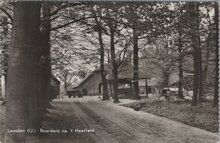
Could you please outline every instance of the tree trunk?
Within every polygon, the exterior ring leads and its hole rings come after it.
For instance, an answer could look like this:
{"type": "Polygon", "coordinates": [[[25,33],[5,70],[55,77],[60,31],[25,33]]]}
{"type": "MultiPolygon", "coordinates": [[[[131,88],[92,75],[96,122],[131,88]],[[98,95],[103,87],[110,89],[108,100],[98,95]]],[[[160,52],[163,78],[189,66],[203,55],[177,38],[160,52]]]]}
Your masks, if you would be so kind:
{"type": "Polygon", "coordinates": [[[218,55],[219,57],[219,48],[218,50],[219,46],[219,18],[218,20],[219,16],[219,7],[218,2],[215,2],[215,20],[216,32],[215,36],[216,34],[216,45],[215,43],[216,47],[216,57],[215,66],[216,64],[215,74],[216,78],[215,79],[214,96],[213,106],[216,107],[218,107],[219,97],[218,98],[219,94],[218,95],[219,91],[219,86],[218,88],[219,80],[219,60],[218,55]]]}
{"type": "Polygon", "coordinates": [[[178,92],[178,98],[183,99],[184,98],[183,93],[182,87],[183,81],[183,63],[182,48],[182,44],[181,35],[180,33],[179,40],[179,44],[178,48],[179,56],[179,61],[178,59],[179,63],[178,67],[179,71],[179,77],[178,92]]]}
{"type": "Polygon", "coordinates": [[[162,88],[164,88],[168,87],[169,83],[169,79],[170,73],[169,72],[169,68],[166,68],[163,70],[162,77],[163,75],[162,80],[163,80],[162,83],[162,88]]]}
{"type": "MultiPolygon", "coordinates": [[[[203,73],[202,62],[201,47],[199,46],[198,50],[198,65],[199,77],[198,81],[199,83],[198,87],[199,85],[199,94],[198,92],[199,98],[199,102],[202,102],[204,100],[203,93],[203,73]]],[[[199,44],[200,46],[200,39],[198,36],[199,42],[199,44]]]]}
{"type": "Polygon", "coordinates": [[[183,87],[182,89],[183,81],[183,69],[182,60],[180,60],[179,63],[179,78],[178,91],[178,96],[181,100],[182,99],[184,98],[183,93],[183,87]]]}
{"type": "Polygon", "coordinates": [[[199,25],[200,27],[199,9],[199,5],[200,4],[196,3],[195,8],[195,30],[196,46],[197,52],[194,54],[197,54],[197,59],[198,63],[197,61],[198,75],[198,90],[199,102],[202,102],[204,97],[203,96],[203,75],[202,60],[202,51],[201,47],[200,34],[199,25]]]}
{"type": "Polygon", "coordinates": [[[112,102],[117,103],[119,102],[118,93],[118,66],[116,60],[115,54],[115,50],[114,39],[115,31],[113,27],[113,25],[111,22],[110,27],[110,43],[111,59],[112,66],[113,70],[112,68],[113,84],[113,93],[114,101],[112,102]]]}
{"type": "Polygon", "coordinates": [[[193,93],[192,102],[192,106],[196,106],[197,104],[198,90],[198,77],[199,79],[198,74],[198,65],[197,67],[198,62],[197,53],[196,55],[197,51],[197,49],[195,46],[194,48],[193,62],[194,64],[194,73],[193,88],[193,93]]]}
{"type": "Polygon", "coordinates": [[[148,98],[148,83],[147,78],[145,82],[146,94],[146,98],[148,98]]]}
{"type": "Polygon", "coordinates": [[[108,85],[109,84],[110,93],[110,96],[113,97],[112,90],[112,81],[109,81],[108,85]]]}
{"type": "Polygon", "coordinates": [[[64,90],[66,91],[64,91],[67,96],[67,78],[68,74],[67,72],[64,76],[64,90]]]}
{"type": "MultiPolygon", "coordinates": [[[[14,16],[12,38],[12,47],[10,50],[10,56],[9,61],[7,89],[6,116],[6,123],[7,129],[22,129],[24,130],[28,128],[39,128],[39,113],[38,108],[37,97],[38,85],[36,81],[38,80],[37,76],[39,73],[39,68],[40,52],[39,43],[40,33],[39,29],[40,23],[40,2],[14,2],[14,16]]],[[[6,143],[25,143],[25,133],[8,133],[6,137],[6,143]]]]}
{"type": "Polygon", "coordinates": [[[104,64],[104,46],[102,36],[102,31],[100,23],[98,26],[99,26],[98,31],[99,38],[100,52],[100,64],[101,76],[103,88],[103,96],[102,100],[104,101],[105,100],[109,100],[108,91],[108,87],[107,82],[105,69],[104,64]]]}
{"type": "Polygon", "coordinates": [[[191,29],[192,29],[190,33],[192,40],[193,51],[193,55],[194,73],[194,81],[193,94],[191,106],[195,106],[197,105],[197,101],[199,90],[201,86],[200,84],[199,86],[200,71],[200,63],[198,62],[201,62],[199,58],[201,57],[201,53],[199,47],[200,49],[199,40],[200,40],[199,33],[198,20],[199,16],[198,9],[198,3],[194,2],[193,3],[189,3],[189,9],[190,15],[192,19],[191,24],[191,29]]]}
{"type": "Polygon", "coordinates": [[[137,30],[135,22],[133,22],[133,99],[138,100],[140,100],[139,91],[139,64],[138,66],[139,62],[138,51],[139,51],[138,46],[138,37],[137,30]]]}
{"type": "Polygon", "coordinates": [[[41,28],[42,26],[41,35],[41,43],[42,47],[41,52],[41,71],[39,80],[40,90],[39,88],[40,95],[40,99],[39,99],[41,104],[40,105],[42,115],[45,112],[50,100],[51,100],[50,93],[50,80],[51,76],[50,57],[50,30],[51,26],[50,21],[50,6],[48,2],[44,2],[43,4],[42,2],[42,19],[41,28]]]}

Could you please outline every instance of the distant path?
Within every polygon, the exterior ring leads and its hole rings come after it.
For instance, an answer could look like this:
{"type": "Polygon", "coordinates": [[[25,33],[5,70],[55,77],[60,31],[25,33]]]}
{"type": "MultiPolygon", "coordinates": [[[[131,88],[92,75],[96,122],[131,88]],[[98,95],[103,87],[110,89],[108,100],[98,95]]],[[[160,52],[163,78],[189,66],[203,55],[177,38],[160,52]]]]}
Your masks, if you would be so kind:
{"type": "MultiPolygon", "coordinates": [[[[114,104],[110,101],[101,101],[96,97],[86,97],[82,98],[70,98],[61,99],[53,101],[54,108],[51,112],[51,120],[56,120],[56,122],[47,121],[47,126],[55,126],[61,128],[94,128],[96,133],[84,133],[72,134],[64,136],[60,135],[57,139],[62,140],[62,143],[72,143],[74,139],[80,143],[94,143],[92,142],[99,143],[217,143],[217,134],[212,133],[207,131],[196,128],[177,122],[170,120],[166,118],[160,117],[140,111],[135,111],[132,109],[120,106],[114,104]],[[75,139],[77,136],[77,140],[75,139]]],[[[50,142],[50,139],[45,139],[45,143],[50,142]]],[[[53,140],[51,143],[55,143],[53,140]]]]}

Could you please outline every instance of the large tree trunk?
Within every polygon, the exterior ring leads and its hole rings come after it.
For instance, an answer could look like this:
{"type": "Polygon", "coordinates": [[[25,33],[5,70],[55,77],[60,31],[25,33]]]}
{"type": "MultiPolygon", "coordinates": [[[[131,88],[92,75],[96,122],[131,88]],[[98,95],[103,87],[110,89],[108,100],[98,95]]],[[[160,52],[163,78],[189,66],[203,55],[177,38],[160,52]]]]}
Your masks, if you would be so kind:
{"type": "MultiPolygon", "coordinates": [[[[197,101],[199,90],[201,90],[201,87],[202,83],[199,84],[199,82],[202,80],[198,79],[201,77],[202,72],[200,71],[201,69],[201,55],[199,31],[199,26],[198,28],[199,22],[199,15],[198,10],[199,7],[197,2],[192,2],[194,3],[189,3],[189,9],[190,15],[192,19],[191,24],[191,28],[192,30],[190,34],[192,39],[193,52],[193,56],[194,72],[194,81],[193,94],[191,106],[195,106],[197,105],[197,101]]],[[[202,92],[201,91],[200,94],[200,98],[202,94],[202,92]]]]}
{"type": "Polygon", "coordinates": [[[43,3],[42,4],[42,19],[41,28],[42,26],[41,35],[41,43],[42,47],[41,52],[41,71],[39,79],[39,83],[40,87],[39,91],[40,97],[40,106],[42,115],[45,112],[50,100],[51,100],[50,89],[51,68],[50,65],[50,30],[51,26],[50,19],[50,6],[49,2],[45,2],[43,3]]]}
{"type": "Polygon", "coordinates": [[[219,57],[219,48],[218,50],[219,46],[219,18],[218,20],[219,16],[219,7],[218,2],[215,2],[215,20],[216,32],[215,36],[216,34],[216,45],[215,43],[216,47],[216,57],[215,66],[216,64],[215,74],[216,78],[215,79],[214,96],[213,106],[216,107],[218,106],[219,98],[218,100],[219,96],[218,98],[219,94],[219,86],[218,88],[219,80],[219,60],[218,55],[219,57]]]}
{"type": "Polygon", "coordinates": [[[195,24],[196,41],[197,45],[197,52],[194,54],[197,54],[198,58],[197,56],[198,60],[197,58],[198,62],[197,64],[198,68],[198,90],[199,102],[202,102],[204,97],[203,96],[203,75],[202,60],[202,52],[201,45],[200,36],[199,27],[200,23],[199,14],[199,5],[197,2],[195,9],[196,16],[195,19],[196,23],[195,24]]]}
{"type": "Polygon", "coordinates": [[[137,8],[136,5],[131,4],[130,7],[131,23],[131,27],[133,31],[133,81],[132,79],[133,87],[133,99],[138,100],[140,100],[139,91],[139,59],[138,54],[139,50],[138,45],[138,29],[137,14],[135,13],[137,8]]]}
{"type": "MultiPolygon", "coordinates": [[[[40,33],[39,29],[40,23],[40,9],[41,5],[40,2],[15,2],[14,5],[14,16],[12,38],[12,47],[10,53],[8,73],[7,91],[6,114],[6,123],[7,129],[22,129],[33,128],[38,129],[40,123],[37,99],[38,87],[37,80],[38,80],[37,76],[39,73],[39,68],[40,52],[39,43],[40,33]]],[[[25,133],[8,133],[6,137],[6,143],[25,143],[25,133]]]]}
{"type": "Polygon", "coordinates": [[[138,46],[138,38],[137,29],[135,24],[137,23],[133,22],[134,26],[133,24],[133,99],[138,100],[140,100],[139,91],[139,64],[138,66],[139,62],[138,51],[139,51],[138,46]]]}
{"type": "Polygon", "coordinates": [[[104,46],[102,36],[102,31],[100,23],[98,26],[99,26],[98,31],[99,38],[100,52],[100,64],[101,76],[103,88],[103,96],[102,100],[109,100],[108,91],[108,87],[107,82],[105,69],[104,64],[104,46]]]}
{"type": "Polygon", "coordinates": [[[113,70],[112,68],[113,84],[113,95],[114,101],[112,102],[117,103],[119,102],[118,93],[118,67],[115,55],[115,50],[114,39],[115,31],[113,27],[113,23],[111,23],[110,26],[110,43],[111,59],[112,66],[113,70]]]}

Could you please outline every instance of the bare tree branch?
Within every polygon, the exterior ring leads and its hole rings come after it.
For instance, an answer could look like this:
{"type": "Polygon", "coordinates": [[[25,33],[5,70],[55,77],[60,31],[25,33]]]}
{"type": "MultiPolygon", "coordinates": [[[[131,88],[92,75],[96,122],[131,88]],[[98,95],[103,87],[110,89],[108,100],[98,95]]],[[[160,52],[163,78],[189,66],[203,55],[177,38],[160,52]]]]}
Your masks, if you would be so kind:
{"type": "Polygon", "coordinates": [[[11,13],[9,13],[2,7],[0,7],[0,9],[10,20],[12,24],[13,21],[13,17],[9,14],[11,13]]]}
{"type": "Polygon", "coordinates": [[[65,27],[74,23],[79,22],[83,20],[94,18],[94,16],[90,16],[92,17],[85,17],[75,20],[71,21],[61,25],[58,25],[57,27],[53,27],[49,30],[51,31],[59,29],[65,27]]]}

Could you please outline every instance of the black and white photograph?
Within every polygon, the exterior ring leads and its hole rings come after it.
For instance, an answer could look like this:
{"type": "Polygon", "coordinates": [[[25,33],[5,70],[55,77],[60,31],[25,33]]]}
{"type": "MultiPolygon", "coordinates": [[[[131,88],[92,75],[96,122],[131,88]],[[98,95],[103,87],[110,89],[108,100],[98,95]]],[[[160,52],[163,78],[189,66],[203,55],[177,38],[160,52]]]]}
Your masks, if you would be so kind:
{"type": "Polygon", "coordinates": [[[0,143],[219,143],[219,138],[219,28],[219,0],[195,1],[151,1],[147,0],[137,1],[115,1],[73,0],[67,1],[59,0],[43,1],[39,0],[33,1],[29,0],[23,1],[16,0],[10,1],[2,0],[0,4],[0,143]]]}

